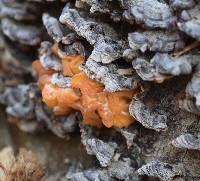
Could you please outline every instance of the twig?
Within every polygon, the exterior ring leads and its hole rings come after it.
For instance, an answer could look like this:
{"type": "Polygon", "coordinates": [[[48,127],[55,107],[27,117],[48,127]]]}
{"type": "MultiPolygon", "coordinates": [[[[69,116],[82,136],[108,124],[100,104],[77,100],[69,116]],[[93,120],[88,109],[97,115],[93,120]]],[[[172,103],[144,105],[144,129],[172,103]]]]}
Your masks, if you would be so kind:
{"type": "Polygon", "coordinates": [[[200,46],[200,42],[198,41],[196,41],[186,47],[181,51],[174,54],[177,58],[178,57],[190,51],[195,48],[196,48],[200,46]]]}

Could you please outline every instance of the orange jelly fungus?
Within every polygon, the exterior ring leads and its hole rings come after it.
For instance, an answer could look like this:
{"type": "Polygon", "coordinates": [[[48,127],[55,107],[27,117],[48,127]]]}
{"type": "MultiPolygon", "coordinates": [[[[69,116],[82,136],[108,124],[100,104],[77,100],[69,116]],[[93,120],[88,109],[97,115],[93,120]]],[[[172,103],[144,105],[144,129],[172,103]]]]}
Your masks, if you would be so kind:
{"type": "Polygon", "coordinates": [[[70,88],[62,88],[55,85],[51,84],[50,79],[54,71],[44,69],[37,59],[33,64],[34,70],[38,73],[39,77],[39,87],[42,92],[43,101],[52,109],[56,115],[66,115],[75,110],[79,110],[82,114],[83,118],[83,123],[89,125],[98,127],[102,127],[102,124],[109,128],[113,126],[120,128],[129,126],[130,124],[134,122],[134,118],[129,114],[128,108],[133,96],[135,92],[133,90],[125,91],[120,91],[111,93],[107,92],[104,92],[104,85],[94,80],[89,78],[85,73],[79,71],[78,67],[82,64],[83,60],[83,56],[79,55],[75,56],[66,56],[61,60],[63,65],[63,74],[72,77],[72,82],[70,88]]]}
{"type": "MultiPolygon", "coordinates": [[[[81,73],[75,75],[72,79],[72,88],[75,88],[80,89],[81,95],[80,100],[82,107],[83,105],[83,110],[79,110],[81,111],[83,115],[84,121],[86,124],[92,124],[90,118],[90,114],[95,115],[93,116],[97,118],[100,117],[104,125],[109,128],[113,126],[121,128],[126,127],[131,124],[134,120],[133,119],[130,115],[128,111],[128,107],[132,99],[134,91],[123,91],[110,93],[108,92],[103,92],[104,88],[103,84],[100,83],[87,77],[86,73],[81,72],[81,73]],[[89,115],[84,115],[85,112],[89,113],[89,115]]],[[[98,123],[97,119],[95,123],[98,123]]]]}
{"type": "Polygon", "coordinates": [[[79,55],[75,56],[65,56],[62,58],[63,70],[63,74],[66,76],[72,76],[80,72],[79,67],[84,61],[84,57],[82,55],[79,55]]]}

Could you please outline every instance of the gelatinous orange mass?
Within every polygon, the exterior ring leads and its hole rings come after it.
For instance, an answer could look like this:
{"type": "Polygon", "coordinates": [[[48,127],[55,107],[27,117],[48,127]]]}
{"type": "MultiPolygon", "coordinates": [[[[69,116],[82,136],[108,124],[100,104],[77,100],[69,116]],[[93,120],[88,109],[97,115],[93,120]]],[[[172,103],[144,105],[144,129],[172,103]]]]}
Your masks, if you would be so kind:
{"type": "Polygon", "coordinates": [[[56,42],[51,48],[51,52],[56,55],[58,55],[58,44],[56,42]]]}
{"type": "Polygon", "coordinates": [[[83,117],[83,122],[85,125],[89,125],[94,126],[98,128],[101,128],[103,124],[102,125],[101,119],[98,114],[97,112],[93,111],[82,110],[81,112],[83,117]]]}
{"type": "Polygon", "coordinates": [[[129,105],[133,97],[134,93],[133,91],[119,91],[121,92],[108,93],[108,98],[109,108],[113,115],[110,120],[114,126],[119,128],[126,127],[126,126],[131,124],[134,121],[132,116],[130,116],[129,111],[129,105]]]}
{"type": "Polygon", "coordinates": [[[97,127],[101,127],[102,125],[101,120],[97,112],[98,107],[100,106],[100,102],[98,100],[98,94],[102,92],[104,88],[103,84],[101,84],[87,77],[85,73],[81,72],[81,73],[74,75],[72,79],[72,88],[80,89],[81,95],[80,100],[82,107],[80,110],[83,116],[83,123],[86,124],[92,125],[97,127]]]}
{"type": "Polygon", "coordinates": [[[56,105],[53,109],[54,114],[58,116],[68,115],[69,113],[73,111],[71,108],[66,109],[68,108],[64,108],[57,106],[56,105]]]}
{"type": "MultiPolygon", "coordinates": [[[[43,101],[47,104],[46,105],[53,109],[54,113],[57,115],[65,115],[69,114],[72,110],[78,110],[82,113],[83,119],[83,123],[89,125],[100,127],[104,125],[109,128],[113,126],[120,128],[128,126],[135,121],[133,117],[129,114],[128,108],[134,94],[133,90],[126,91],[122,91],[110,93],[104,91],[104,85],[96,81],[91,79],[84,73],[79,71],[79,67],[83,61],[83,56],[80,55],[76,56],[66,56],[61,60],[63,65],[63,75],[72,77],[71,88],[62,88],[52,84],[50,80],[51,76],[54,71],[45,70],[37,59],[33,64],[33,67],[37,72],[39,76],[39,87],[42,92],[43,101]]],[[[56,47],[53,48],[56,49],[56,47]]]]}
{"type": "Polygon", "coordinates": [[[111,93],[105,92],[103,92],[104,88],[103,84],[100,83],[87,77],[88,76],[84,73],[82,72],[72,77],[72,88],[79,88],[82,94],[80,99],[84,109],[83,111],[81,111],[83,115],[84,123],[89,123],[91,119],[91,115],[85,115],[83,114],[85,110],[86,110],[90,112],[93,116],[93,120],[95,120],[96,114],[99,115],[102,120],[103,124],[107,127],[113,127],[111,126],[120,127],[118,128],[126,127],[131,124],[134,120],[130,115],[128,111],[128,108],[133,96],[134,91],[123,91],[111,93]]]}
{"type": "Polygon", "coordinates": [[[42,90],[42,94],[43,100],[49,107],[53,108],[57,106],[63,109],[68,109],[77,108],[79,103],[80,97],[75,93],[73,89],[69,88],[61,88],[55,85],[54,85],[47,83],[42,90]]]}
{"type": "Polygon", "coordinates": [[[80,98],[75,92],[72,88],[57,88],[57,92],[58,106],[62,107],[66,107],[77,108],[77,104],[80,102],[77,102],[81,99],[80,98]]]}
{"type": "Polygon", "coordinates": [[[82,55],[78,55],[76,56],[64,56],[61,61],[62,61],[63,67],[63,74],[66,76],[72,76],[80,72],[79,67],[84,61],[84,57],[82,55]]]}
{"type": "Polygon", "coordinates": [[[72,79],[72,88],[75,88],[80,89],[81,94],[81,101],[80,99],[82,106],[83,104],[84,109],[93,110],[94,110],[99,106],[98,95],[98,94],[102,92],[104,88],[103,84],[99,83],[98,82],[87,77],[88,76],[84,73],[82,72],[80,73],[75,75],[72,79]]]}
{"type": "Polygon", "coordinates": [[[100,116],[102,119],[103,124],[107,127],[111,127],[114,126],[120,128],[129,126],[130,124],[134,122],[134,121],[133,117],[131,117],[128,110],[129,106],[130,103],[134,94],[134,92],[132,91],[122,91],[118,92],[108,93],[105,92],[100,94],[99,99],[101,103],[99,109],[98,107],[98,112],[100,116]]]}
{"type": "Polygon", "coordinates": [[[104,125],[109,128],[113,126],[113,121],[112,116],[113,118],[113,113],[111,111],[108,100],[108,94],[104,92],[102,92],[98,97],[99,101],[101,106],[98,107],[98,112],[101,118],[104,125]]]}
{"type": "Polygon", "coordinates": [[[51,75],[45,74],[44,74],[40,76],[38,80],[38,86],[41,91],[47,83],[51,83],[51,75]]]}
{"type": "Polygon", "coordinates": [[[42,90],[42,94],[43,100],[47,105],[47,106],[52,108],[58,105],[57,96],[57,91],[55,86],[51,84],[48,84],[44,85],[44,86],[42,90]]]}

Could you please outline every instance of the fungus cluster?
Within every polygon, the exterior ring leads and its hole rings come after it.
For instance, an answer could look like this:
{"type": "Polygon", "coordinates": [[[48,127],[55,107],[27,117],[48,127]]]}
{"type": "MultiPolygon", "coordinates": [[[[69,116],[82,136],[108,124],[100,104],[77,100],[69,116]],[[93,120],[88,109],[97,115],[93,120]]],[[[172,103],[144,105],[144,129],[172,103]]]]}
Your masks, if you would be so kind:
{"type": "Polygon", "coordinates": [[[109,128],[113,126],[120,128],[129,126],[130,124],[134,122],[134,118],[129,114],[128,108],[134,94],[134,90],[128,90],[112,92],[108,92],[104,90],[105,86],[101,83],[88,77],[85,73],[80,71],[79,67],[84,61],[84,56],[80,55],[60,55],[56,49],[54,44],[51,50],[53,54],[59,58],[62,64],[62,70],[59,72],[52,68],[47,69],[42,65],[40,60],[34,61],[32,65],[33,68],[37,73],[39,77],[38,81],[38,85],[41,91],[43,100],[47,106],[53,109],[55,115],[67,115],[73,111],[77,110],[81,112],[83,117],[83,123],[89,125],[98,127],[102,127],[102,124],[109,128]],[[53,80],[55,76],[60,80],[61,84],[58,83],[59,81],[54,82],[53,80]]]}

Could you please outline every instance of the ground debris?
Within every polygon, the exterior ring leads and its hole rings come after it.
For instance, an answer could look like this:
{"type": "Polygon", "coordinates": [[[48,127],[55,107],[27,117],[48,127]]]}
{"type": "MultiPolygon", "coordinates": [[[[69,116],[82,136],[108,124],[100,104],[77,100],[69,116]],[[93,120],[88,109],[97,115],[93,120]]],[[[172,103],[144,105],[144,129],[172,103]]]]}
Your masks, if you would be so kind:
{"type": "Polygon", "coordinates": [[[15,158],[14,153],[14,152],[11,147],[7,147],[0,151],[0,180],[5,181],[9,181],[13,180],[20,181],[28,181],[26,180],[35,181],[40,181],[44,175],[44,170],[42,166],[39,162],[35,156],[31,151],[27,151],[26,149],[20,149],[18,154],[15,158]]]}

